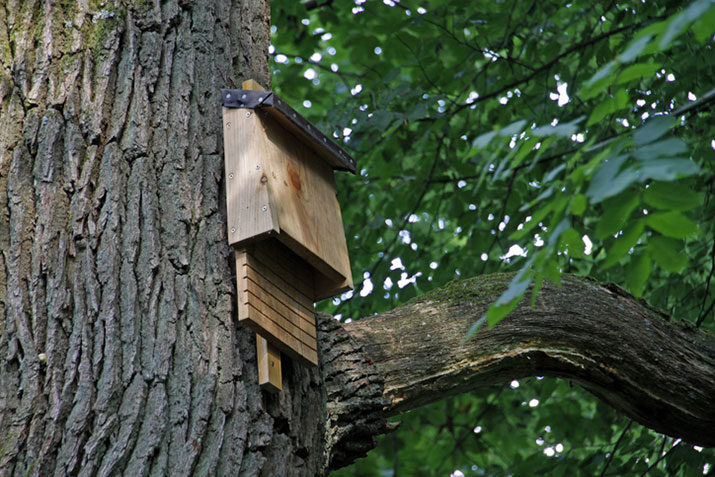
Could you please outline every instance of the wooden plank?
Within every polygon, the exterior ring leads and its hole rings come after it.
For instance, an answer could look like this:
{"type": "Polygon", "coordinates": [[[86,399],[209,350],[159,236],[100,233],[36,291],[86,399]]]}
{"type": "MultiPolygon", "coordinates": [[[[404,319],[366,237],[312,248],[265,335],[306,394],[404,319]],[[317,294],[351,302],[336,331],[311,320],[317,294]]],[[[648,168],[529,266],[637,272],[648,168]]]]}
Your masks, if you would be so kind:
{"type": "Polygon", "coordinates": [[[340,209],[337,199],[333,171],[330,165],[315,156],[314,152],[272,119],[264,117],[264,125],[270,152],[266,159],[266,163],[269,170],[269,185],[276,208],[281,233],[277,238],[328,277],[337,281],[351,280],[350,268],[340,209]]]}
{"type": "Polygon", "coordinates": [[[274,270],[281,270],[280,276],[296,275],[298,279],[290,282],[300,287],[301,292],[311,297],[313,302],[328,298],[352,289],[351,283],[346,280],[338,281],[325,276],[275,238],[270,238],[250,246],[251,256],[274,270]],[[308,284],[312,284],[310,291],[306,290],[308,284]]]}
{"type": "MultiPolygon", "coordinates": [[[[256,257],[260,257],[263,262],[273,268],[280,268],[284,270],[289,274],[307,283],[312,284],[315,272],[312,266],[293,251],[287,247],[276,238],[271,238],[255,244],[252,248],[252,256],[256,257]]],[[[305,293],[310,296],[311,294],[305,293]]]]}
{"type": "MultiPolygon", "coordinates": [[[[248,302],[261,311],[265,315],[269,317],[296,338],[302,342],[310,344],[316,339],[315,332],[315,326],[309,323],[276,300],[255,284],[249,281],[249,288],[247,296],[248,302]]],[[[316,348],[312,344],[311,347],[316,348]]]]}
{"type": "Polygon", "coordinates": [[[280,351],[274,346],[259,334],[256,334],[257,357],[258,365],[258,381],[261,388],[273,393],[279,393],[282,389],[282,376],[280,351]]]}
{"type": "Polygon", "coordinates": [[[265,88],[253,79],[249,79],[242,82],[242,88],[248,90],[265,90],[265,88]]]}
{"type": "MultiPolygon", "coordinates": [[[[307,335],[307,339],[316,339],[316,334],[314,317],[310,317],[303,312],[286,304],[284,296],[274,294],[264,286],[249,279],[247,291],[249,295],[248,299],[250,300],[254,297],[259,300],[272,309],[287,321],[307,335]]],[[[303,341],[302,335],[291,333],[303,341]]]]}
{"type": "Polygon", "coordinates": [[[306,344],[303,343],[273,321],[250,303],[245,305],[249,318],[244,322],[259,333],[263,333],[279,349],[287,354],[292,358],[307,364],[317,365],[317,351],[312,349],[306,344]]]}
{"type": "Polygon", "coordinates": [[[307,311],[305,302],[301,307],[302,317],[272,293],[279,295],[283,294],[283,300],[292,303],[294,307],[299,304],[293,297],[289,297],[280,288],[276,288],[263,277],[251,269],[251,253],[245,250],[238,250],[236,255],[239,321],[246,324],[259,333],[263,333],[273,345],[293,358],[310,365],[317,364],[317,346],[314,317],[311,301],[306,305],[312,308],[307,311]],[[251,274],[258,282],[251,279],[251,274]]]}
{"type": "Polygon", "coordinates": [[[268,268],[254,265],[261,265],[257,262],[249,262],[246,269],[245,275],[268,290],[274,295],[279,297],[287,305],[303,315],[310,321],[314,315],[313,301],[294,287],[289,285],[287,281],[268,268]]]}
{"type": "Polygon", "coordinates": [[[279,300],[288,308],[292,310],[308,323],[314,326],[315,314],[312,300],[295,287],[287,283],[284,278],[255,260],[251,253],[246,251],[236,251],[236,265],[237,287],[239,294],[239,302],[246,301],[242,294],[249,289],[249,279],[279,300]]]}
{"type": "MultiPolygon", "coordinates": [[[[274,119],[264,121],[266,132],[278,149],[268,156],[267,164],[278,186],[275,190],[279,226],[285,231],[277,238],[317,268],[325,276],[320,279],[321,295],[330,296],[352,288],[352,277],[340,209],[336,196],[336,188],[332,167],[315,157],[315,151],[296,138],[296,132],[274,119]]],[[[243,81],[242,88],[252,90],[266,90],[253,79],[243,81]]]]}
{"type": "Polygon", "coordinates": [[[313,299],[314,291],[312,286],[313,278],[307,279],[292,275],[290,267],[276,265],[271,263],[264,254],[260,253],[253,254],[251,253],[248,258],[251,268],[262,275],[277,286],[282,287],[286,287],[286,293],[292,296],[299,296],[300,303],[305,305],[313,314],[313,299]]]}
{"type": "Polygon", "coordinates": [[[315,337],[312,337],[270,306],[249,292],[249,306],[260,312],[262,316],[269,319],[305,346],[314,350],[317,348],[317,342],[315,337]]]}
{"type": "Polygon", "coordinates": [[[228,238],[230,245],[280,232],[278,217],[267,185],[265,160],[267,147],[265,134],[261,121],[253,111],[230,108],[223,108],[224,146],[225,174],[228,230],[228,238]]]}
{"type": "Polygon", "coordinates": [[[353,289],[353,283],[352,278],[348,279],[347,278],[341,281],[332,280],[317,272],[315,280],[315,301],[317,302],[343,293],[353,289]]]}

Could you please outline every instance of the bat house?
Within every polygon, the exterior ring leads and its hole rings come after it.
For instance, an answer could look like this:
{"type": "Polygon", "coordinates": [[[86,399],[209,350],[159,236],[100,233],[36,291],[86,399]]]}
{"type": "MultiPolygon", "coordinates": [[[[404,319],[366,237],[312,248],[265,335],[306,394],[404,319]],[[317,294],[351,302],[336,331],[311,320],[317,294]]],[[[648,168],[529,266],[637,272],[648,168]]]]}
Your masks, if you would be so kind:
{"type": "Polygon", "coordinates": [[[256,331],[260,385],[270,391],[281,390],[280,352],[307,365],[318,364],[315,317],[312,303],[352,289],[352,277],[333,170],[355,171],[355,160],[275,94],[262,89],[255,81],[246,81],[241,89],[222,89],[225,172],[228,240],[235,250],[238,300],[238,318],[256,331]]]}

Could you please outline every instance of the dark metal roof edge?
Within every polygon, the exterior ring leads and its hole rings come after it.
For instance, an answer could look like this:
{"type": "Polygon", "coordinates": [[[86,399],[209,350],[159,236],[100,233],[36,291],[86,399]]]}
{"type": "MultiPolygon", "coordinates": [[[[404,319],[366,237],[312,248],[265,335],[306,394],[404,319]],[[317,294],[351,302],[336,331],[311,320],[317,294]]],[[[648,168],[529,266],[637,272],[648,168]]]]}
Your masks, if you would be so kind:
{"type": "Polygon", "coordinates": [[[286,124],[303,139],[307,141],[314,150],[336,168],[356,173],[356,160],[330,138],[324,134],[283,100],[271,91],[232,89],[221,89],[222,106],[230,108],[255,109],[265,109],[280,121],[286,124]]]}

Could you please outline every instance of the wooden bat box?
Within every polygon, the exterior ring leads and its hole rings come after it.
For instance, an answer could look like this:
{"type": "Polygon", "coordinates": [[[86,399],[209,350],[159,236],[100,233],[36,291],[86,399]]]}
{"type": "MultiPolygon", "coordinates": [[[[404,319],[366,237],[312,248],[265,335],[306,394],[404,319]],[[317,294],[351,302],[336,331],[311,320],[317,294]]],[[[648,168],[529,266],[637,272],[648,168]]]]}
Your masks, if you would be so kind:
{"type": "Polygon", "coordinates": [[[353,286],[349,259],[333,173],[335,169],[355,172],[355,160],[272,92],[254,89],[256,84],[248,81],[241,90],[222,90],[228,237],[229,242],[236,250],[236,257],[239,321],[246,323],[287,355],[304,363],[317,364],[316,331],[313,302],[348,291],[353,286]]]}

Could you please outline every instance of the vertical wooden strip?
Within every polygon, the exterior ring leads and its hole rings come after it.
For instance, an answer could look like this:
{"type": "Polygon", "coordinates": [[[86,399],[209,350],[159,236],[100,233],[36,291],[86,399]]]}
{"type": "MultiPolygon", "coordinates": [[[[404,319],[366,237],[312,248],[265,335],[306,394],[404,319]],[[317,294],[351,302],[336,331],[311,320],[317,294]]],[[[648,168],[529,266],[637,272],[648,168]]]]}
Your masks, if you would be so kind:
{"type": "Polygon", "coordinates": [[[280,392],[282,389],[281,358],[280,353],[273,345],[260,335],[256,333],[256,340],[258,364],[258,380],[261,388],[270,392],[275,393],[280,392]]]}

